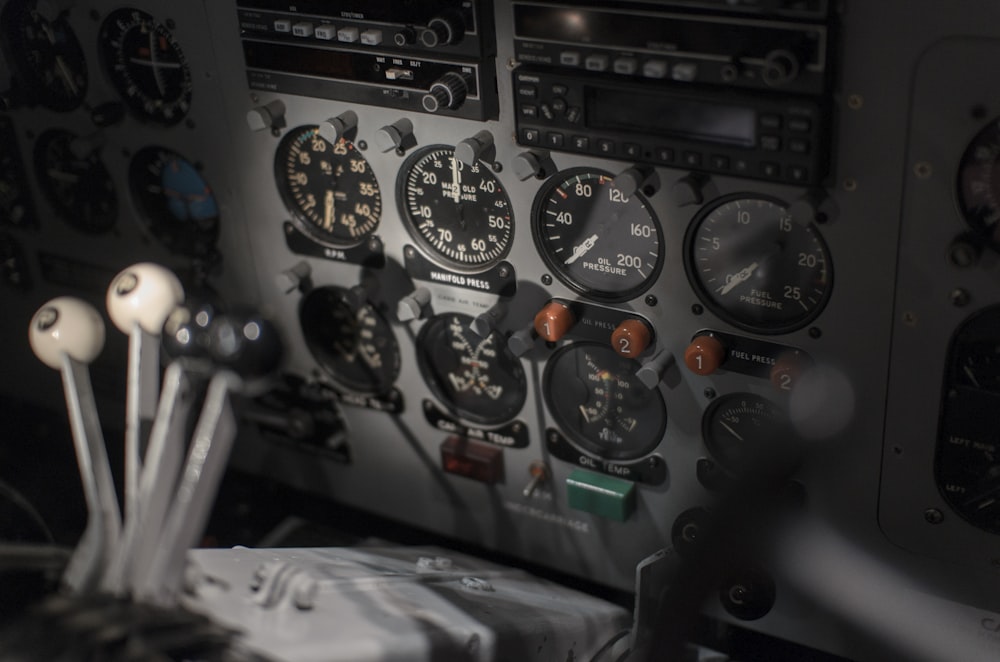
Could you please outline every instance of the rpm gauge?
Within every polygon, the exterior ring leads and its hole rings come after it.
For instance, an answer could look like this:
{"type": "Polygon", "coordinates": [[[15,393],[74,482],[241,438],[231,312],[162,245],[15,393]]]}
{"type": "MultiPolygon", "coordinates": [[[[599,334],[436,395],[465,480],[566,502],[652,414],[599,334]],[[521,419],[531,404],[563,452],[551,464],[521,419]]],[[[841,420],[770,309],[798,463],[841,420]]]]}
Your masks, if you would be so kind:
{"type": "Polygon", "coordinates": [[[634,459],[652,452],[661,440],[667,421],[666,407],[658,390],[648,388],[634,375],[640,366],[636,361],[619,356],[609,344],[577,342],[559,349],[549,360],[544,374],[544,390],[547,403],[557,423],[573,442],[585,450],[607,459],[620,460],[634,459]]]}
{"type": "Polygon", "coordinates": [[[958,201],[963,217],[970,227],[995,247],[1000,247],[1000,119],[992,122],[976,135],[967,148],[960,162],[958,178],[958,201]]]}
{"type": "Polygon", "coordinates": [[[354,143],[342,138],[332,144],[319,135],[317,125],[299,127],[291,131],[282,139],[276,154],[274,168],[279,190],[283,200],[293,214],[293,220],[299,229],[317,241],[344,247],[357,245],[374,232],[379,224],[381,212],[381,198],[378,183],[367,161],[359,152],[354,143]]]}
{"type": "Polygon", "coordinates": [[[311,290],[301,301],[299,312],[300,323],[306,343],[315,359],[329,374],[334,381],[352,390],[363,393],[380,394],[389,390],[400,373],[400,351],[386,318],[370,302],[358,307],[350,303],[345,290],[330,285],[311,290]]]}
{"type": "Polygon", "coordinates": [[[192,78],[190,68],[182,50],[167,27],[145,12],[132,8],[121,8],[106,16],[100,30],[100,50],[105,68],[113,84],[132,111],[145,119],[171,126],[182,120],[190,108],[192,92],[192,78]]]}
{"type": "Polygon", "coordinates": [[[196,167],[178,154],[166,148],[151,146],[141,150],[133,157],[129,172],[129,179],[132,196],[142,214],[148,222],[152,234],[173,252],[194,257],[202,256],[210,252],[217,238],[219,226],[219,209],[213,192],[196,167]]]}
{"type": "Polygon", "coordinates": [[[80,106],[86,96],[88,85],[87,65],[82,48],[67,20],[61,17],[49,22],[36,11],[34,1],[18,0],[9,3],[2,13],[3,35],[20,83],[27,89],[31,102],[37,102],[54,111],[70,111],[80,106]]]}
{"type": "Polygon", "coordinates": [[[71,225],[85,232],[96,234],[110,231],[116,223],[118,206],[114,185],[110,174],[96,150],[81,157],[75,153],[73,146],[76,136],[66,130],[52,129],[41,135],[36,141],[34,153],[36,175],[47,199],[58,215],[71,225]]]}
{"type": "Polygon", "coordinates": [[[524,403],[526,395],[526,378],[520,363],[507,349],[502,335],[494,330],[486,339],[479,337],[470,327],[473,318],[460,314],[449,314],[433,318],[421,329],[417,341],[419,349],[418,360],[422,374],[436,396],[454,413],[471,421],[484,424],[501,424],[517,415],[524,403]]]}
{"type": "Polygon", "coordinates": [[[772,198],[732,196],[716,202],[697,216],[688,231],[685,264],[690,279],[702,301],[721,318],[741,329],[764,334],[786,333],[802,327],[811,321],[821,312],[829,297],[832,284],[832,267],[828,249],[814,224],[794,220],[784,203],[772,198]]]}
{"type": "Polygon", "coordinates": [[[513,236],[513,222],[510,202],[502,186],[482,161],[470,166],[455,158],[454,147],[434,146],[413,154],[404,165],[398,181],[398,197],[402,215],[412,236],[426,250],[440,260],[457,269],[471,271],[484,269],[500,261],[509,251],[513,236]]]}
{"type": "Polygon", "coordinates": [[[658,220],[641,194],[625,195],[614,184],[613,176],[605,172],[585,168],[568,170],[558,174],[539,194],[534,203],[533,216],[534,237],[537,248],[548,265],[563,282],[582,294],[604,300],[619,301],[634,297],[652,286],[662,267],[664,252],[661,228],[658,220]]]}

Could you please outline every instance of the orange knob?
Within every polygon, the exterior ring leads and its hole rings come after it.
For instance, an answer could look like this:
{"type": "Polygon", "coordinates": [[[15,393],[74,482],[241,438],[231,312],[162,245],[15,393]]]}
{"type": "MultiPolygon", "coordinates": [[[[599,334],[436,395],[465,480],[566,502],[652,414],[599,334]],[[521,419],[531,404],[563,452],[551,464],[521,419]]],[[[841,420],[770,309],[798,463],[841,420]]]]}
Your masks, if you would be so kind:
{"type": "Polygon", "coordinates": [[[685,350],[684,357],[685,364],[692,372],[704,376],[712,374],[719,368],[726,358],[726,350],[723,344],[713,336],[704,335],[696,337],[685,350]]]}
{"type": "Polygon", "coordinates": [[[614,350],[621,356],[627,358],[634,358],[641,354],[650,344],[652,337],[649,327],[639,319],[626,319],[619,324],[611,335],[611,343],[614,350]]]}
{"type": "Polygon", "coordinates": [[[539,336],[548,342],[556,342],[565,336],[576,322],[575,316],[567,305],[554,301],[549,301],[534,318],[534,327],[539,336]]]}
{"type": "Polygon", "coordinates": [[[804,369],[803,360],[798,352],[789,352],[779,356],[769,375],[772,385],[777,389],[783,391],[791,391],[794,387],[801,375],[804,369]]]}

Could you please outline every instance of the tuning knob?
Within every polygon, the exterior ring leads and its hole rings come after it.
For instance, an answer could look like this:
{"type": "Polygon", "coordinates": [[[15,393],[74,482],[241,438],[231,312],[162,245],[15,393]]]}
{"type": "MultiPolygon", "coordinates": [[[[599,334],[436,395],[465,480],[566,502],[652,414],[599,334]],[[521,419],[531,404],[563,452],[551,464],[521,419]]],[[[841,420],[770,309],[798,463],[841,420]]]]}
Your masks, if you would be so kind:
{"type": "Polygon", "coordinates": [[[462,75],[454,72],[448,72],[431,85],[429,90],[422,99],[423,108],[428,112],[435,113],[441,108],[453,110],[458,109],[465,101],[468,91],[468,83],[462,75]]]}
{"type": "Polygon", "coordinates": [[[391,124],[378,129],[375,135],[375,141],[380,151],[384,153],[397,149],[406,149],[416,144],[415,138],[413,134],[413,122],[405,117],[391,124]]]}
{"type": "Polygon", "coordinates": [[[534,319],[534,328],[537,334],[547,342],[556,342],[563,338],[576,323],[576,317],[570,308],[565,304],[555,301],[549,301],[536,315],[534,319]]]}
{"type": "Polygon", "coordinates": [[[275,100],[266,104],[258,106],[247,112],[246,119],[247,124],[250,130],[255,131],[282,129],[285,125],[285,104],[280,100],[275,100]]]}
{"type": "Polygon", "coordinates": [[[419,35],[420,43],[427,48],[435,48],[442,45],[452,45],[460,42],[464,34],[464,27],[460,16],[449,14],[444,14],[431,19],[419,35]]]}
{"type": "Polygon", "coordinates": [[[512,167],[515,175],[520,181],[525,181],[533,177],[540,178],[544,178],[550,173],[556,170],[555,166],[551,158],[547,153],[532,150],[519,153],[512,161],[512,167]]]}
{"type": "Polygon", "coordinates": [[[431,295],[429,290],[423,287],[415,289],[412,293],[401,298],[397,305],[397,318],[402,322],[412,321],[423,317],[431,301],[431,295]]]}
{"type": "Polygon", "coordinates": [[[481,160],[492,162],[494,159],[496,150],[493,135],[488,131],[483,130],[474,135],[473,137],[464,139],[457,144],[455,148],[455,157],[463,163],[471,167],[476,165],[481,160]]]}
{"type": "Polygon", "coordinates": [[[319,124],[318,133],[324,139],[331,144],[336,144],[340,139],[345,138],[349,139],[356,132],[358,124],[358,115],[353,111],[349,110],[335,117],[326,119],[319,124]]]}
{"type": "Polygon", "coordinates": [[[776,49],[767,54],[764,60],[762,72],[762,78],[767,85],[775,87],[781,86],[790,82],[798,76],[800,69],[799,59],[788,50],[776,49]]]}
{"type": "Polygon", "coordinates": [[[654,195],[660,188],[660,180],[655,170],[648,167],[632,166],[615,177],[614,182],[614,187],[620,190],[625,197],[630,197],[636,193],[642,193],[648,196],[654,195]]]}

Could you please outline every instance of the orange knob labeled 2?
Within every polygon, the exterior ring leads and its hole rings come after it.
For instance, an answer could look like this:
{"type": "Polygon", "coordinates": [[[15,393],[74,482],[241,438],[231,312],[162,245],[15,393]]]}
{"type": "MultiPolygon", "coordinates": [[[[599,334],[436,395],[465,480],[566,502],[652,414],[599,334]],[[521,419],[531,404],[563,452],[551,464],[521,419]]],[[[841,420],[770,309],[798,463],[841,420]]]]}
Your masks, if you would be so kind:
{"type": "Polygon", "coordinates": [[[549,301],[534,318],[534,327],[539,336],[548,342],[556,342],[565,336],[576,322],[575,316],[567,305],[554,301],[549,301]]]}
{"type": "Polygon", "coordinates": [[[684,354],[684,361],[688,368],[694,373],[705,376],[712,374],[719,368],[726,358],[726,350],[723,344],[714,336],[697,336],[690,344],[684,354]]]}
{"type": "Polygon", "coordinates": [[[652,337],[649,327],[639,319],[626,319],[619,324],[611,335],[611,344],[616,353],[626,358],[634,358],[641,354],[650,344],[652,337]]]}

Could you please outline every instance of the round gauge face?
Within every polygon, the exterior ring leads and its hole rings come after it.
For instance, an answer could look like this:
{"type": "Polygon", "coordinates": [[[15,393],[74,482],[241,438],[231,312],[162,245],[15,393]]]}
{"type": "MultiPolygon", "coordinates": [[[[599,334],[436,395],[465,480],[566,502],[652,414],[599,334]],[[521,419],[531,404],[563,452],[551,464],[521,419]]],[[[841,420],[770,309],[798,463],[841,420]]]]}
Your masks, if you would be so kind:
{"type": "Polygon", "coordinates": [[[494,331],[485,339],[478,336],[470,327],[473,318],[460,314],[439,315],[426,323],[420,331],[417,341],[419,349],[418,359],[421,372],[434,394],[456,415],[477,423],[488,424],[500,424],[516,416],[524,404],[526,393],[526,378],[520,363],[507,349],[502,335],[494,331]]]}
{"type": "Polygon", "coordinates": [[[962,216],[971,228],[995,247],[1000,247],[1000,118],[987,125],[972,141],[967,148],[960,162],[957,186],[958,202],[962,216]]]}
{"type": "Polygon", "coordinates": [[[153,146],[141,150],[133,157],[129,172],[129,182],[133,198],[154,236],[173,252],[193,257],[202,256],[210,252],[218,236],[219,220],[219,209],[212,190],[193,164],[169,149],[153,146]]]}
{"type": "Polygon", "coordinates": [[[36,175],[48,200],[58,215],[73,226],[83,231],[96,234],[109,231],[115,226],[117,215],[117,199],[112,178],[95,150],[81,158],[74,153],[73,145],[77,137],[68,131],[56,129],[45,132],[37,139],[34,152],[36,175]]]}
{"type": "Polygon", "coordinates": [[[549,359],[544,376],[545,398],[554,419],[570,440],[585,450],[607,459],[620,460],[634,459],[652,452],[662,439],[667,420],[666,407],[658,389],[647,389],[635,375],[639,365],[636,361],[619,356],[608,344],[577,342],[561,348],[549,359]]]}
{"type": "Polygon", "coordinates": [[[349,304],[344,289],[328,286],[311,290],[301,301],[299,313],[301,327],[308,347],[316,360],[329,374],[335,382],[352,390],[363,393],[380,394],[388,391],[398,376],[400,368],[400,351],[388,322],[370,303],[357,308],[349,304]]]}
{"type": "Polygon", "coordinates": [[[572,169],[557,174],[539,194],[534,203],[533,216],[534,239],[541,255],[559,279],[582,294],[599,299],[618,301],[634,297],[649,288],[661,271],[664,253],[660,223],[641,194],[626,196],[614,185],[614,178],[608,173],[591,169],[572,169]]]}
{"type": "Polygon", "coordinates": [[[401,213],[411,234],[421,247],[446,264],[460,270],[472,271],[484,269],[500,261],[509,251],[513,236],[513,220],[510,202],[500,183],[482,161],[471,167],[456,158],[452,147],[433,146],[416,153],[407,160],[398,179],[398,197],[401,213]]]}
{"type": "Polygon", "coordinates": [[[342,138],[333,145],[319,135],[317,126],[302,126],[287,133],[279,145],[275,159],[275,176],[283,201],[293,214],[293,220],[300,229],[315,240],[338,246],[352,246],[360,243],[377,229],[381,214],[381,198],[378,183],[367,160],[361,155],[353,143],[342,138]]]}
{"type": "Polygon", "coordinates": [[[747,393],[738,393],[722,396],[715,400],[707,410],[703,419],[703,436],[706,445],[719,464],[736,474],[758,459],[753,455],[774,446],[777,442],[784,441],[789,434],[786,414],[773,403],[759,396],[747,393]]]}
{"type": "Polygon", "coordinates": [[[100,49],[105,69],[113,84],[134,113],[150,121],[171,125],[181,121],[190,108],[192,92],[192,78],[190,68],[184,54],[167,27],[145,12],[130,8],[122,8],[111,13],[105,18],[100,31],[100,49]]]}
{"type": "Polygon", "coordinates": [[[80,106],[87,94],[88,78],[85,56],[78,40],[66,19],[61,17],[50,23],[34,9],[35,1],[15,0],[8,4],[2,15],[3,35],[9,46],[8,50],[20,84],[27,88],[31,103],[39,103],[54,111],[70,111],[80,106]]]}
{"type": "Polygon", "coordinates": [[[832,267],[828,249],[814,225],[801,223],[793,219],[783,202],[769,198],[735,196],[721,199],[698,215],[688,231],[685,265],[690,279],[702,301],[718,316],[738,328],[763,334],[786,333],[806,325],[820,313],[828,300],[832,285],[832,267]]]}

